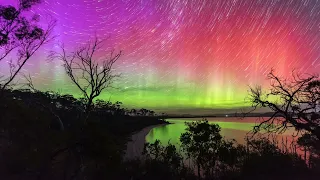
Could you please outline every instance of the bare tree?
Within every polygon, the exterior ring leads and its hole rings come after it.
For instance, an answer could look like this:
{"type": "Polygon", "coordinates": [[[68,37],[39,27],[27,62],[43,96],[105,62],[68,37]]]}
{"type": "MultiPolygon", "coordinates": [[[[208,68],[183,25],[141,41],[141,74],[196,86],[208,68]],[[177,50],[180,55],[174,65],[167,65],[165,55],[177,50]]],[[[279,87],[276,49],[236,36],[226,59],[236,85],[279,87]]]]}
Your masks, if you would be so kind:
{"type": "Polygon", "coordinates": [[[54,38],[51,34],[55,25],[55,21],[50,21],[47,28],[43,29],[37,26],[37,22],[39,21],[39,16],[34,16],[29,19],[22,14],[29,10],[33,6],[41,2],[38,0],[19,0],[18,8],[11,6],[0,6],[0,61],[7,60],[9,67],[9,75],[4,75],[0,77],[0,86],[1,90],[3,90],[12,84],[13,80],[19,73],[28,60],[39,50],[39,48],[54,38]],[[18,53],[14,56],[13,53],[18,53]]]}
{"type": "Polygon", "coordinates": [[[292,78],[283,78],[276,75],[273,69],[267,76],[271,83],[271,87],[269,91],[263,92],[261,87],[250,88],[249,94],[249,98],[254,110],[258,108],[265,107],[269,108],[273,113],[271,117],[262,120],[259,124],[254,127],[254,132],[258,132],[262,129],[271,132],[282,133],[289,127],[294,127],[298,132],[302,131],[310,133],[320,139],[320,118],[319,111],[320,89],[320,81],[318,76],[313,74],[302,74],[292,70],[292,78]]]}
{"type": "Polygon", "coordinates": [[[68,54],[63,46],[61,46],[61,52],[52,52],[49,56],[49,60],[58,59],[63,61],[65,70],[67,74],[71,80],[82,93],[86,101],[86,105],[85,112],[89,113],[93,104],[93,100],[100,95],[102,91],[110,87],[114,79],[120,75],[118,75],[113,73],[112,67],[121,55],[121,51],[115,54],[114,51],[111,51],[110,55],[101,59],[97,57],[97,53],[102,47],[103,41],[99,41],[96,37],[93,42],[90,42],[74,51],[68,54]]]}

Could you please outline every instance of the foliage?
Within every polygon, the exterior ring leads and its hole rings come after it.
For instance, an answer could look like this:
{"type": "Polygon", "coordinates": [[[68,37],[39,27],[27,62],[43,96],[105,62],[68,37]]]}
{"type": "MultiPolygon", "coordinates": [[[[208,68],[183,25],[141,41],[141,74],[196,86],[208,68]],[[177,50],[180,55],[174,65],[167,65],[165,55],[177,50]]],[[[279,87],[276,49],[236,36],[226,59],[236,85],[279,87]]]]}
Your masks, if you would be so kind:
{"type": "Polygon", "coordinates": [[[167,146],[162,146],[159,140],[157,140],[153,143],[146,143],[145,145],[143,154],[146,156],[145,167],[147,173],[144,178],[148,179],[147,177],[151,178],[162,179],[197,179],[193,174],[194,173],[190,173],[191,169],[190,169],[183,164],[183,158],[181,154],[177,150],[175,146],[169,142],[167,146]]]}
{"type": "Polygon", "coordinates": [[[0,86],[2,90],[12,85],[14,79],[18,74],[26,63],[39,49],[42,46],[48,42],[53,38],[51,34],[55,25],[54,21],[48,22],[48,27],[44,29],[38,26],[39,16],[35,15],[30,18],[24,15],[26,11],[27,13],[35,5],[40,3],[40,0],[20,0],[17,8],[12,6],[6,6],[0,5],[0,62],[4,60],[8,61],[9,69],[9,76],[2,76],[1,78],[0,86]],[[16,51],[16,55],[12,54],[16,51]]]}
{"type": "Polygon", "coordinates": [[[262,107],[267,107],[274,113],[271,117],[263,120],[259,125],[255,126],[254,131],[256,133],[263,129],[269,132],[283,133],[287,128],[292,127],[303,135],[298,138],[298,143],[305,152],[305,159],[307,159],[307,152],[308,152],[310,161],[309,162],[310,165],[320,157],[320,114],[319,110],[320,90],[320,81],[318,75],[302,74],[295,71],[292,72],[292,78],[286,78],[277,76],[273,69],[267,76],[271,83],[271,87],[269,91],[265,92],[262,91],[261,87],[250,88],[249,94],[250,100],[254,109],[262,107]]]}
{"type": "MultiPolygon", "coordinates": [[[[122,103],[97,100],[92,106],[90,121],[86,124],[82,123],[86,116],[85,112],[86,104],[82,99],[77,99],[70,95],[63,95],[53,92],[42,92],[34,90],[16,90],[4,89],[0,106],[0,140],[1,144],[0,149],[1,154],[0,173],[4,179],[44,179],[48,180],[65,179],[179,179],[258,179],[281,179],[285,178],[296,179],[311,179],[319,175],[319,160],[316,155],[317,140],[311,132],[299,138],[299,144],[315,154],[309,157],[308,165],[297,155],[280,149],[277,144],[266,139],[248,139],[245,145],[239,145],[233,140],[225,140],[220,133],[220,127],[205,120],[196,122],[186,123],[187,127],[186,132],[180,136],[182,150],[178,150],[171,142],[166,146],[162,146],[160,141],[146,144],[144,154],[145,159],[126,162],[123,162],[122,157],[126,142],[131,134],[147,126],[162,123],[157,116],[151,116],[147,113],[143,114],[132,114],[132,111],[122,107],[122,103]]],[[[143,108],[142,112],[152,112],[143,108]]]]}
{"type": "Polygon", "coordinates": [[[222,137],[220,134],[220,127],[215,124],[209,124],[208,121],[195,121],[197,122],[186,123],[187,127],[187,132],[183,133],[180,138],[182,148],[186,151],[188,157],[194,159],[195,162],[198,168],[198,176],[200,176],[200,169],[202,169],[208,174],[212,174],[212,169],[214,169],[216,165],[216,161],[218,160],[218,151],[221,146],[222,142],[222,137]]]}
{"type": "MultiPolygon", "coordinates": [[[[150,144],[146,144],[146,149],[145,153],[147,158],[157,162],[173,162],[168,160],[173,159],[169,157],[180,157],[182,158],[177,158],[174,164],[178,164],[183,168],[186,164],[186,160],[192,158],[192,164],[197,165],[193,172],[197,172],[197,176],[206,179],[256,179],[258,176],[261,179],[277,179],[283,177],[294,179],[296,178],[300,179],[306,177],[313,178],[312,170],[308,168],[304,160],[301,159],[298,155],[282,151],[276,144],[265,138],[247,139],[246,144],[244,145],[237,145],[234,140],[228,141],[221,137],[220,132],[220,127],[215,124],[209,124],[206,120],[188,123],[187,132],[181,135],[180,139],[183,149],[179,156],[175,150],[170,156],[166,156],[166,148],[173,146],[169,143],[168,147],[161,146],[161,144],[158,140],[150,144]]],[[[171,170],[178,173],[183,171],[175,168],[178,166],[173,166],[169,163],[165,167],[171,167],[171,170]]]]}
{"type": "Polygon", "coordinates": [[[144,153],[147,157],[147,159],[154,159],[163,162],[168,166],[174,171],[171,173],[178,172],[175,170],[178,170],[182,165],[181,160],[182,162],[182,157],[180,153],[179,153],[174,145],[169,142],[167,146],[163,147],[158,139],[153,143],[146,143],[144,149],[144,153]]]}
{"type": "Polygon", "coordinates": [[[129,137],[132,133],[149,125],[164,123],[155,117],[136,117],[114,112],[119,111],[125,112],[125,109],[121,107],[119,102],[114,103],[101,101],[94,106],[91,117],[92,119],[86,126],[81,122],[85,116],[82,109],[86,108],[81,99],[77,99],[70,95],[62,95],[52,92],[45,92],[26,90],[11,90],[7,89],[3,91],[4,98],[1,99],[0,109],[1,113],[0,120],[0,143],[1,141],[0,151],[2,155],[0,163],[2,177],[8,179],[95,179],[115,177],[116,180],[121,175],[122,167],[122,155],[129,137]],[[61,129],[57,117],[63,124],[65,129],[61,129]],[[103,106],[100,104],[108,104],[108,106],[103,106]]]}
{"type": "MultiPolygon", "coordinates": [[[[5,97],[2,101],[1,106],[1,152],[5,155],[0,164],[2,173],[6,177],[13,179],[21,177],[25,179],[62,179],[62,176],[66,179],[99,179],[103,178],[122,179],[196,179],[200,177],[207,179],[253,179],[262,174],[267,179],[279,177],[284,174],[288,177],[308,177],[315,175],[318,164],[316,157],[310,160],[312,167],[308,169],[304,161],[296,155],[282,152],[277,146],[266,139],[258,139],[248,140],[246,145],[239,145],[233,140],[225,140],[220,133],[220,127],[207,121],[188,123],[187,132],[181,135],[182,151],[177,150],[175,146],[169,143],[168,146],[162,146],[160,142],[145,144],[145,161],[122,162],[122,154],[128,136],[133,132],[153,123],[162,123],[156,117],[142,116],[130,116],[123,113],[110,113],[121,110],[128,112],[117,103],[106,102],[99,99],[93,107],[91,121],[85,126],[81,122],[84,105],[79,99],[75,99],[70,95],[62,95],[51,92],[33,92],[29,90],[4,90],[5,97]],[[200,164],[200,175],[196,176],[194,172],[199,170],[187,165],[188,157],[193,159],[195,165],[200,164]],[[59,117],[65,126],[63,131],[59,128],[55,114],[59,117]],[[50,107],[51,111],[46,107],[50,107]]],[[[307,147],[309,142],[304,142],[307,147]]]]}

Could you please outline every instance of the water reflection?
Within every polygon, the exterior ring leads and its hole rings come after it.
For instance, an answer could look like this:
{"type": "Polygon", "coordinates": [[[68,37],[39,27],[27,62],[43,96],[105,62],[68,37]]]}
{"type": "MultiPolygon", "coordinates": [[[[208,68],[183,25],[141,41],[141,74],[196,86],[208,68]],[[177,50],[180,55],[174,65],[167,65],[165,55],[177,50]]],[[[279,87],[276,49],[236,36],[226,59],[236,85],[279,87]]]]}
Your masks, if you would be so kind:
{"type": "MultiPolygon", "coordinates": [[[[238,143],[242,144],[245,142],[245,138],[248,132],[252,129],[256,122],[257,118],[253,117],[249,117],[241,120],[238,118],[206,118],[210,123],[214,123],[218,124],[221,128],[221,134],[227,139],[235,139],[238,143]]],[[[199,118],[192,119],[169,119],[168,121],[173,124],[162,126],[157,127],[152,129],[146,137],[146,141],[151,143],[158,139],[161,143],[165,145],[169,142],[176,145],[179,145],[179,139],[181,134],[185,132],[186,126],[184,122],[189,121],[202,120],[199,118]]],[[[293,130],[289,130],[278,138],[289,137],[290,138],[294,132],[293,130]]]]}

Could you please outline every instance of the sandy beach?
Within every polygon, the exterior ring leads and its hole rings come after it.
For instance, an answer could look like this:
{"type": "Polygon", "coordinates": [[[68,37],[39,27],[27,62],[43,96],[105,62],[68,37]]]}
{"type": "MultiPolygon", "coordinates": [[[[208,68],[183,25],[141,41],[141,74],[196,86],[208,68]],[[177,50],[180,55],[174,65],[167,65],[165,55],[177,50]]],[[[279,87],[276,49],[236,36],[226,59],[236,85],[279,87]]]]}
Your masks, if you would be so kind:
{"type": "Polygon", "coordinates": [[[136,159],[141,157],[143,151],[144,145],[146,141],[146,137],[151,130],[156,127],[162,126],[168,124],[161,124],[157,125],[149,126],[133,134],[131,138],[131,142],[130,140],[127,144],[126,154],[125,152],[124,160],[136,159]]]}

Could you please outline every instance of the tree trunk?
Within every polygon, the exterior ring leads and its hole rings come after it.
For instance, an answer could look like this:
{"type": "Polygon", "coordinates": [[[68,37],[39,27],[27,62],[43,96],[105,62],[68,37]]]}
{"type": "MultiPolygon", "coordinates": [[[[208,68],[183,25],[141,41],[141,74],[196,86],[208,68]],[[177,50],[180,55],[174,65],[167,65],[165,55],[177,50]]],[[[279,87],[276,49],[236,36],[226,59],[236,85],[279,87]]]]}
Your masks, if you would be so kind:
{"type": "Polygon", "coordinates": [[[308,148],[304,147],[304,157],[306,164],[307,162],[307,149],[308,148]]]}
{"type": "Polygon", "coordinates": [[[200,180],[201,178],[200,167],[200,163],[198,161],[197,165],[198,171],[198,179],[200,180]]]}
{"type": "Polygon", "coordinates": [[[89,118],[90,113],[91,111],[93,99],[89,99],[86,105],[85,114],[84,124],[86,125],[89,118]]]}

